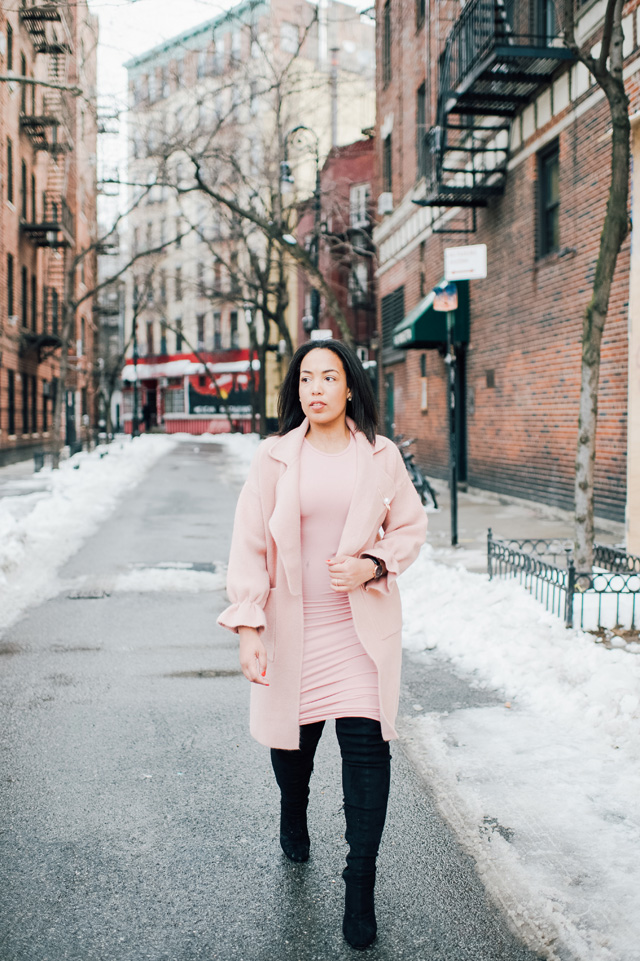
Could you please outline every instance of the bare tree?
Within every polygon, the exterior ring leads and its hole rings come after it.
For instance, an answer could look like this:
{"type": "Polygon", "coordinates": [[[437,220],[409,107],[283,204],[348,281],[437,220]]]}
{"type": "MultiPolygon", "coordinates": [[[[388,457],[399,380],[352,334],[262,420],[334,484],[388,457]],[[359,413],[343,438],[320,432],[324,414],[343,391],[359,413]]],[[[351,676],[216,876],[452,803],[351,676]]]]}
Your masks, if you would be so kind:
{"type": "Polygon", "coordinates": [[[601,343],[608,311],[611,288],[618,255],[629,230],[628,199],[630,163],[630,138],[629,103],[623,80],[623,40],[622,17],[624,0],[607,0],[600,51],[596,56],[576,41],[575,30],[576,0],[563,0],[563,26],[566,45],[588,69],[606,96],[611,120],[611,177],[605,217],[602,230],[591,297],[583,316],[581,382],[575,484],[575,555],[578,568],[590,571],[593,561],[594,523],[594,479],[601,343]]]}
{"type": "MultiPolygon", "coordinates": [[[[86,289],[78,296],[74,296],[76,271],[85,259],[97,253],[109,240],[114,234],[122,220],[131,212],[130,208],[119,215],[115,222],[97,239],[75,255],[66,266],[64,281],[65,288],[63,300],[62,319],[60,334],[60,362],[58,378],[58,388],[55,395],[51,436],[51,448],[54,465],[57,464],[62,445],[62,405],[65,400],[67,380],[70,369],[70,351],[75,330],[78,311],[82,304],[96,297],[98,293],[129,273],[135,265],[157,255],[163,254],[167,246],[176,243],[180,238],[179,234],[168,241],[136,251],[109,276],[102,279],[86,289]]],[[[153,185],[147,184],[141,186],[141,193],[135,202],[136,206],[142,197],[146,195],[153,185]]]]}

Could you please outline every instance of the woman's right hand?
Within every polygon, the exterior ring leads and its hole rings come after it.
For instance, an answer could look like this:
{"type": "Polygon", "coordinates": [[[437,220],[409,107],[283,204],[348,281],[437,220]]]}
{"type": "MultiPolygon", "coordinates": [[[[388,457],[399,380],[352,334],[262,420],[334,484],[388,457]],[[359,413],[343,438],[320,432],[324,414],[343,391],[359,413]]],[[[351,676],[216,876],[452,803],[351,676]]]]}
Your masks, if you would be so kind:
{"type": "Polygon", "coordinates": [[[266,649],[260,638],[259,630],[249,627],[240,627],[238,630],[240,641],[239,654],[242,671],[245,677],[251,682],[268,686],[268,682],[265,678],[267,666],[267,658],[266,649]]]}

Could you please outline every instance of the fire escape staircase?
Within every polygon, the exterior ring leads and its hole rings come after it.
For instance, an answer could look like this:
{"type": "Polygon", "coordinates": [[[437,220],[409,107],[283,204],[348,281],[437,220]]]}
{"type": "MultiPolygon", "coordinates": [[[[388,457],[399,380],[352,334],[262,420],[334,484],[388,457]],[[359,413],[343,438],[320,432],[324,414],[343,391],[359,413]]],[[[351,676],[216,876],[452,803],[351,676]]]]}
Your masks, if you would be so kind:
{"type": "MultiPolygon", "coordinates": [[[[55,86],[42,86],[42,96],[36,98],[42,109],[27,112],[26,107],[29,98],[23,98],[24,108],[20,117],[21,127],[31,140],[34,149],[47,154],[46,188],[30,205],[29,216],[21,218],[21,231],[35,245],[44,249],[43,284],[47,302],[41,332],[23,331],[22,351],[36,349],[40,362],[62,344],[57,329],[62,319],[60,315],[65,296],[66,250],[73,246],[75,237],[73,217],[67,202],[69,156],[73,146],[71,135],[74,104],[70,93],[55,86]]],[[[52,85],[69,86],[70,55],[73,51],[71,28],[68,21],[67,0],[21,0],[20,17],[31,38],[35,53],[47,57],[47,82],[52,85]]]]}
{"type": "Polygon", "coordinates": [[[445,208],[457,207],[468,208],[486,207],[491,199],[503,193],[506,179],[512,121],[550,82],[561,64],[574,59],[571,53],[549,29],[536,28],[537,5],[531,0],[469,0],[451,29],[439,62],[439,82],[436,124],[425,135],[422,154],[426,190],[423,198],[415,200],[418,205],[445,208]]]}

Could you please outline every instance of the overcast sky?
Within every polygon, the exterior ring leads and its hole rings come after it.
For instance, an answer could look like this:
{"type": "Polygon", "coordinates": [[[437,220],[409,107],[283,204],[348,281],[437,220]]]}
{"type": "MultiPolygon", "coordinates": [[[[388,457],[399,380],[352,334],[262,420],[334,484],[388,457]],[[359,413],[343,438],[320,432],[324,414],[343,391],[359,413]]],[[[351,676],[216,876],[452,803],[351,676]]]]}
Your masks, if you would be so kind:
{"type": "Polygon", "coordinates": [[[99,54],[99,89],[102,94],[108,93],[122,95],[126,87],[126,72],[121,65],[129,59],[185,30],[213,17],[233,5],[232,0],[152,0],[89,0],[90,8],[99,18],[100,39],[99,54]]]}

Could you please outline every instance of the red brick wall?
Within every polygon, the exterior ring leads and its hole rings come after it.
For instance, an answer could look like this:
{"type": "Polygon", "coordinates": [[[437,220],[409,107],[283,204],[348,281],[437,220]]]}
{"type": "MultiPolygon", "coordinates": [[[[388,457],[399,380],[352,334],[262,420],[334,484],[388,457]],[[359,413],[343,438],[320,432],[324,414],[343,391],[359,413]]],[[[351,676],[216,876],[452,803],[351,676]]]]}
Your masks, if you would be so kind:
{"type": "MultiPolygon", "coordinates": [[[[488,244],[488,278],[471,282],[471,330],[467,361],[468,482],[473,485],[568,508],[572,506],[579,391],[582,317],[590,296],[609,182],[610,126],[606,104],[602,101],[560,130],[560,250],[543,258],[536,259],[536,199],[537,157],[535,152],[509,171],[504,196],[478,212],[477,233],[467,236],[434,234],[378,276],[380,299],[403,283],[407,313],[443,275],[443,247],[469,243],[488,244]],[[494,371],[495,387],[487,387],[487,371],[494,371]]],[[[602,349],[596,467],[596,513],[620,520],[624,517],[626,486],[627,323],[629,272],[629,240],[619,256],[602,349]]],[[[417,458],[429,474],[445,477],[448,463],[448,437],[445,364],[437,351],[426,351],[429,405],[426,414],[420,411],[420,350],[409,350],[402,361],[385,367],[394,372],[396,425],[399,432],[418,437],[417,458]]],[[[415,183],[415,91],[424,77],[424,40],[416,30],[413,3],[391,0],[401,13],[393,17],[403,49],[393,62],[394,80],[379,96],[378,124],[393,110],[394,158],[398,173],[393,185],[395,205],[415,183]]],[[[639,85],[637,76],[628,84],[632,113],[638,109],[639,85]]],[[[382,24],[382,5],[378,6],[378,25],[382,24]]],[[[543,145],[545,130],[535,133],[543,145]]],[[[627,4],[626,13],[638,4],[627,4]]]]}

